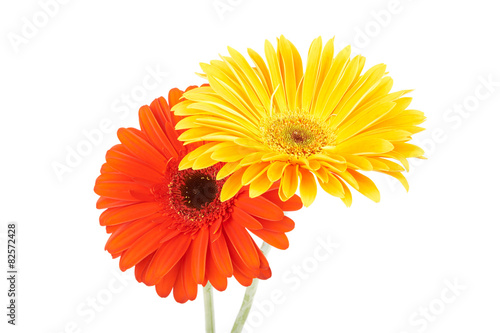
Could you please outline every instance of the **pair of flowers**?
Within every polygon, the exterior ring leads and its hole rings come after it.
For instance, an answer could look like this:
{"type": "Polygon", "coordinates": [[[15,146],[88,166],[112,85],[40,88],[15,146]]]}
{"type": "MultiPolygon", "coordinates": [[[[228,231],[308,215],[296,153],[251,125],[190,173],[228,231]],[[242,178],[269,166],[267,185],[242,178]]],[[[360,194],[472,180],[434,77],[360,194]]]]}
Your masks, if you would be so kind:
{"type": "Polygon", "coordinates": [[[350,186],[374,201],[379,201],[380,195],[374,183],[359,171],[377,171],[396,178],[409,189],[402,172],[409,169],[408,158],[424,156],[422,149],[409,143],[412,135],[423,130],[419,125],[426,119],[421,111],[407,109],[412,99],[404,96],[408,91],[391,92],[393,80],[386,75],[386,65],[377,65],[362,73],[366,58],[360,56],[350,57],[349,46],[334,56],[333,39],[323,45],[321,38],[313,40],[305,64],[292,43],[282,37],[277,40],[277,50],[266,40],[264,60],[256,51],[248,50],[253,66],[236,50],[229,48],[229,55],[200,66],[208,83],[199,87],[192,86],[183,91],[171,89],[167,100],[162,97],[139,109],[140,129],[122,128],[117,131],[121,143],[109,149],[94,191],[100,196],[96,207],[104,210],[99,221],[111,235],[105,247],[114,258],[119,257],[122,271],[135,267],[136,280],[155,287],[158,294],[165,298],[173,292],[176,301],[182,303],[196,298],[199,283],[204,286],[209,282],[218,290],[225,290],[228,278],[234,276],[241,285],[249,286],[254,278],[267,279],[272,275],[269,264],[250,233],[276,248],[285,249],[289,246],[286,233],[294,228],[294,222],[283,213],[311,205],[317,195],[317,185],[349,206],[352,201],[350,186]]]}

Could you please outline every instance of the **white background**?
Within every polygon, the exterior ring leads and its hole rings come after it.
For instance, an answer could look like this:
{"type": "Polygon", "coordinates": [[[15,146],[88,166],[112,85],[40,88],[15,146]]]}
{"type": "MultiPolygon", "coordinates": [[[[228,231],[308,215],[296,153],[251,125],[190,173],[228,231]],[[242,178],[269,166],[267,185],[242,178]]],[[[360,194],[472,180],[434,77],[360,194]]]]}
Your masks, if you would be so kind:
{"type": "MultiPolygon", "coordinates": [[[[138,126],[137,109],[170,89],[204,82],[193,73],[200,70],[197,63],[217,58],[230,45],[244,53],[249,46],[262,54],[264,41],[285,34],[305,57],[310,42],[320,34],[324,41],[336,35],[336,51],[348,44],[367,57],[366,68],[384,61],[395,82],[395,89],[414,89],[412,107],[427,113],[426,131],[415,138],[425,148],[428,161],[411,164],[410,193],[383,177],[375,177],[383,196],[378,205],[357,194],[351,208],[346,208],[341,201],[321,193],[311,207],[293,215],[297,227],[289,234],[291,245],[287,251],[271,250],[272,279],[261,283],[247,332],[340,332],[344,333],[499,332],[500,294],[498,192],[498,126],[500,119],[500,60],[498,8],[492,0],[458,1],[405,0],[315,1],[220,0],[218,4],[226,7],[224,12],[216,11],[213,0],[181,1],[62,1],[45,23],[42,5],[50,0],[2,1],[0,8],[1,36],[0,87],[1,130],[0,239],[2,271],[6,271],[6,222],[18,222],[19,249],[18,326],[6,325],[7,283],[3,277],[0,284],[1,331],[54,333],[71,332],[204,332],[202,297],[181,306],[171,298],[160,299],[152,289],[132,281],[131,275],[119,273],[118,264],[103,249],[108,236],[98,222],[93,186],[107,149],[117,142],[115,131],[118,127],[138,126]],[[103,119],[114,127],[59,179],[53,168],[54,162],[65,164],[69,149],[75,149],[87,140],[83,132],[97,131],[103,119]],[[331,254],[318,246],[328,241],[340,244],[331,254]],[[134,106],[126,106],[125,99],[135,93],[134,106]],[[164,72],[152,81],[148,70],[164,72]],[[449,290],[449,284],[457,283],[466,290],[449,290]],[[35,23],[40,27],[30,31],[27,22],[35,23]],[[96,298],[96,310],[88,305],[96,298]],[[149,89],[140,88],[146,79],[149,89]]],[[[215,293],[217,332],[229,332],[244,291],[233,279],[225,293],[215,293]]]]}

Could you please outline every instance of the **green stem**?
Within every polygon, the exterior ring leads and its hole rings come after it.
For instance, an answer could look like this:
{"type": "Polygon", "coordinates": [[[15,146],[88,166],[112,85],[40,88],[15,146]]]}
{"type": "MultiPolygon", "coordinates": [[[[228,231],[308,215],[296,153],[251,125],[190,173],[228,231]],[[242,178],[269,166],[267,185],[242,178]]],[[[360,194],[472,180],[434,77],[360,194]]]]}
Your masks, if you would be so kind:
{"type": "Polygon", "coordinates": [[[204,302],[205,314],[205,323],[206,333],[215,333],[215,324],[214,313],[213,294],[212,287],[209,281],[206,285],[207,286],[203,287],[204,302]]]}
{"type": "MultiPolygon", "coordinates": [[[[236,318],[235,322],[231,331],[231,333],[241,333],[245,324],[253,303],[254,297],[256,293],[259,279],[255,278],[250,286],[246,290],[243,301],[238,314],[236,318]]],[[[261,250],[266,257],[269,252],[270,248],[271,248],[269,244],[262,242],[261,250]]]]}

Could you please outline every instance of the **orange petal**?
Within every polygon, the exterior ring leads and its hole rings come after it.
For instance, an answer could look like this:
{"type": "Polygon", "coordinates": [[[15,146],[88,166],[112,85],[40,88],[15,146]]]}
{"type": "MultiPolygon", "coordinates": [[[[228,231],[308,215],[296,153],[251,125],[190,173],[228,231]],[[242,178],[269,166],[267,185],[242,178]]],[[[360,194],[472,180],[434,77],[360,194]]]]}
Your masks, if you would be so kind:
{"type": "MultiPolygon", "coordinates": [[[[210,249],[207,255],[206,276],[214,288],[219,291],[224,291],[227,287],[227,276],[220,271],[219,271],[218,266],[214,261],[213,255],[211,253],[210,249]]],[[[232,272],[232,266],[231,269],[232,272]]]]}
{"type": "Polygon", "coordinates": [[[148,106],[142,106],[139,111],[139,117],[141,129],[145,132],[151,143],[158,151],[168,158],[173,157],[177,159],[179,155],[177,151],[169,140],[165,133],[160,126],[157,121],[152,112],[148,106]]]}
{"type": "Polygon", "coordinates": [[[156,202],[145,202],[143,203],[139,203],[123,207],[111,208],[103,212],[100,216],[100,224],[104,226],[111,225],[119,224],[135,220],[141,218],[145,217],[150,216],[160,211],[160,205],[156,202]]]}
{"type": "Polygon", "coordinates": [[[294,229],[295,225],[294,221],[285,215],[282,220],[278,221],[271,221],[267,220],[259,219],[264,229],[275,232],[282,232],[280,233],[288,232],[294,229]]]}
{"type": "Polygon", "coordinates": [[[193,300],[196,298],[197,294],[198,285],[195,280],[192,268],[192,262],[194,258],[193,255],[192,248],[190,248],[186,256],[182,269],[183,271],[184,284],[186,291],[187,296],[189,300],[193,300]]]}
{"type": "Polygon", "coordinates": [[[182,260],[178,265],[180,266],[179,269],[178,275],[173,287],[174,295],[174,299],[179,303],[184,303],[188,301],[189,299],[186,288],[185,274],[184,269],[185,260],[182,260]]]}
{"type": "MultiPolygon", "coordinates": [[[[119,225],[120,228],[110,236],[105,246],[105,250],[109,251],[111,253],[121,252],[125,250],[130,247],[133,243],[143,235],[153,228],[157,224],[153,223],[148,223],[148,219],[141,219],[125,224],[119,225]]],[[[160,216],[162,214],[157,214],[160,216]]]]}
{"type": "Polygon", "coordinates": [[[107,152],[106,156],[106,160],[110,166],[133,179],[142,179],[154,184],[161,182],[163,179],[163,174],[150,167],[142,161],[136,158],[126,154],[122,152],[111,149],[107,152]]]}
{"type": "Polygon", "coordinates": [[[172,121],[171,117],[169,117],[170,109],[170,108],[164,97],[160,97],[156,99],[150,104],[150,108],[154,116],[158,122],[161,128],[165,128],[165,124],[172,121]]]}
{"type": "Polygon", "coordinates": [[[212,258],[214,263],[218,269],[224,276],[229,277],[233,274],[233,268],[232,264],[231,259],[225,237],[219,237],[218,239],[210,243],[210,250],[212,258]]]}
{"type": "Polygon", "coordinates": [[[209,237],[209,231],[208,227],[205,227],[200,230],[195,238],[192,243],[192,267],[191,267],[196,282],[200,284],[202,283],[205,276],[206,261],[208,245],[209,237]]]}
{"type": "Polygon", "coordinates": [[[299,196],[295,195],[293,196],[289,199],[285,201],[281,200],[278,194],[278,190],[274,190],[263,194],[262,196],[266,198],[282,209],[284,211],[296,211],[302,208],[303,206],[302,202],[299,196]]]}
{"type": "Polygon", "coordinates": [[[232,217],[233,220],[237,222],[242,226],[249,229],[262,229],[262,226],[254,217],[247,213],[245,209],[239,208],[236,204],[233,208],[232,217]]]}
{"type": "Polygon", "coordinates": [[[232,244],[239,255],[245,263],[245,264],[251,268],[255,268],[259,267],[259,261],[258,254],[255,248],[251,237],[245,229],[237,222],[231,218],[224,223],[224,230],[228,238],[232,244]]]}
{"type": "Polygon", "coordinates": [[[159,232],[159,226],[156,226],[136,241],[132,246],[127,249],[121,257],[120,262],[120,268],[123,272],[134,266],[158,248],[160,240],[164,236],[164,232],[159,232]]]}
{"type": "Polygon", "coordinates": [[[260,279],[265,280],[271,277],[272,276],[272,272],[271,270],[268,262],[267,259],[261,250],[259,249],[258,254],[259,252],[259,257],[261,265],[260,266],[260,272],[258,276],[256,276],[260,279]]]}
{"type": "Polygon", "coordinates": [[[179,269],[181,265],[177,264],[167,273],[155,287],[157,294],[161,297],[168,297],[170,294],[172,290],[178,276],[179,269]]]}
{"type": "Polygon", "coordinates": [[[234,202],[235,206],[242,208],[245,211],[253,215],[264,219],[271,220],[280,220],[283,218],[284,214],[281,208],[275,204],[262,196],[254,198],[250,198],[247,193],[241,193],[234,202]]]}
{"type": "Polygon", "coordinates": [[[276,232],[265,229],[261,229],[259,230],[249,230],[253,233],[267,243],[274,247],[284,250],[288,248],[289,246],[289,242],[287,237],[284,233],[276,232]]]}
{"type": "Polygon", "coordinates": [[[242,272],[236,265],[234,271],[234,276],[237,281],[243,286],[248,287],[252,284],[253,280],[253,278],[249,277],[242,272]]]}
{"type": "Polygon", "coordinates": [[[117,133],[119,140],[136,156],[141,160],[146,162],[157,171],[161,173],[164,169],[167,163],[167,159],[157,150],[149,143],[131,128],[126,129],[124,128],[120,128],[117,133]]]}
{"type": "Polygon", "coordinates": [[[125,201],[104,197],[99,197],[96,204],[96,208],[99,209],[111,208],[116,207],[120,207],[128,205],[132,204],[131,203],[130,201],[125,201]]]}
{"type": "Polygon", "coordinates": [[[180,234],[175,238],[165,243],[161,244],[150,264],[144,276],[144,283],[147,285],[153,285],[159,282],[159,280],[173,268],[185,254],[191,243],[191,235],[187,234],[180,234]]]}
{"type": "Polygon", "coordinates": [[[143,274],[149,265],[154,255],[154,252],[152,253],[135,265],[135,277],[136,279],[140,284],[143,280],[143,274]]]}

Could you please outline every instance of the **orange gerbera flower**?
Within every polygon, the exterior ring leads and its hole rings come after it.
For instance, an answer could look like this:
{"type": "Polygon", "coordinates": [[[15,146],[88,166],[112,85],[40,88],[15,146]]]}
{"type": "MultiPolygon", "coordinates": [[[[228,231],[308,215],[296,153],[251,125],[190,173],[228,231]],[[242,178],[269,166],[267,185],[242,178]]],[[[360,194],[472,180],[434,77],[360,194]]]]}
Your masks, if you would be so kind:
{"type": "Polygon", "coordinates": [[[178,162],[200,144],[184,146],[177,138],[181,132],[174,129],[179,117],[174,116],[170,108],[178,102],[184,92],[173,88],[169,94],[168,103],[162,96],[149,106],[143,106],[139,111],[141,130],[133,128],[120,128],[117,135],[121,143],[111,148],[106,155],[106,162],[101,169],[101,175],[96,179],[95,191],[100,197],[97,202],[97,208],[106,210],[100,215],[100,222],[111,235],[105,247],[115,258],[120,256],[120,269],[124,271],[135,266],[136,280],[155,287],[159,296],[166,297],[173,291],[175,301],[182,303],[196,298],[198,284],[206,285],[208,281],[218,290],[225,290],[228,277],[234,276],[243,286],[250,286],[253,278],[266,279],[272,275],[265,257],[247,230],[276,248],[283,249],[289,247],[286,233],[294,228],[294,222],[282,212],[296,210],[302,207],[301,199],[296,196],[283,203],[279,198],[277,185],[259,197],[250,198],[247,187],[241,189],[233,199],[224,202],[220,202],[220,192],[225,180],[217,180],[216,176],[223,165],[217,164],[202,170],[187,169],[179,171],[178,162]]]}

